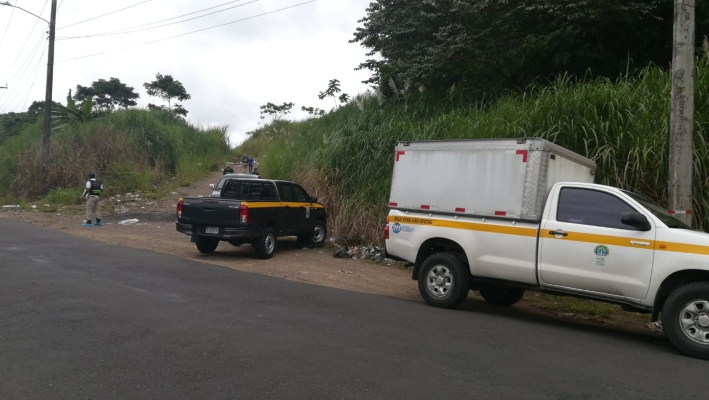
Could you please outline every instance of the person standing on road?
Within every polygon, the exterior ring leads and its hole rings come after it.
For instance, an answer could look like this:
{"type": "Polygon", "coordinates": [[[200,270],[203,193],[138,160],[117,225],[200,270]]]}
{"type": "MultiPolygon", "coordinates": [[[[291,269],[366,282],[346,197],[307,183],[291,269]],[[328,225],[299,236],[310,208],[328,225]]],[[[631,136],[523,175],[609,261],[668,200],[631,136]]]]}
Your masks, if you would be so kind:
{"type": "Polygon", "coordinates": [[[96,222],[95,226],[104,226],[98,213],[98,207],[100,196],[103,186],[101,182],[97,180],[94,173],[89,173],[88,176],[89,180],[86,182],[85,189],[82,195],[82,198],[86,199],[86,220],[81,226],[88,227],[94,226],[92,222],[95,217],[96,222]]]}
{"type": "Polygon", "coordinates": [[[252,173],[253,171],[254,161],[253,156],[249,156],[248,161],[248,169],[249,173],[252,173]]]}

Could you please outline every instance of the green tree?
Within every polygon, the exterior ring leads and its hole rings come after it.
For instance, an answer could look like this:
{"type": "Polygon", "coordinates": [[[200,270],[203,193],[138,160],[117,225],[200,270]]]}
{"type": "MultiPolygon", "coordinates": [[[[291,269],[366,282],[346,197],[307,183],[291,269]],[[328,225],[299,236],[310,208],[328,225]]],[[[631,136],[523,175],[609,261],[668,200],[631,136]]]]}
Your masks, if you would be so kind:
{"type": "Polygon", "coordinates": [[[149,109],[166,109],[172,112],[176,115],[186,116],[188,111],[179,104],[172,105],[173,99],[184,101],[191,98],[180,81],[176,80],[170,75],[163,75],[157,72],[155,81],[144,83],[144,86],[149,96],[160,98],[168,103],[167,108],[151,104],[147,105],[149,109]]]}
{"type": "MultiPolygon", "coordinates": [[[[327,97],[332,97],[335,103],[335,107],[337,107],[338,103],[337,104],[338,98],[337,94],[341,92],[340,85],[340,81],[337,79],[331,79],[328,84],[328,88],[324,91],[323,91],[318,94],[318,97],[321,101],[327,97]]],[[[340,103],[346,103],[349,99],[349,95],[343,92],[339,97],[340,103]]]]}
{"type": "Polygon", "coordinates": [[[273,103],[269,102],[265,105],[260,106],[260,118],[264,119],[268,116],[271,120],[271,122],[280,122],[286,115],[290,113],[295,104],[291,102],[285,102],[279,106],[273,103]]]}
{"type": "Polygon", "coordinates": [[[313,107],[307,107],[303,106],[302,105],[301,110],[306,112],[312,117],[316,117],[324,115],[325,111],[321,109],[313,107]]]}
{"type": "MultiPolygon", "coordinates": [[[[616,76],[651,63],[663,66],[668,65],[671,57],[672,1],[666,0],[634,0],[614,1],[592,0],[440,0],[420,1],[398,0],[376,0],[370,4],[351,41],[358,43],[369,50],[369,59],[361,63],[357,68],[372,70],[373,76],[364,83],[375,84],[384,95],[391,96],[397,92],[392,86],[402,86],[406,81],[427,92],[440,94],[452,87],[471,88],[480,92],[494,92],[523,88],[538,78],[564,73],[582,76],[589,70],[596,76],[616,76]]],[[[706,4],[698,4],[698,28],[706,19],[706,4]]]]}
{"type": "Polygon", "coordinates": [[[125,108],[138,105],[135,100],[139,98],[139,94],[135,93],[133,87],[130,87],[123,83],[118,78],[112,77],[108,81],[103,79],[96,80],[88,87],[77,85],[74,97],[75,101],[84,102],[90,98],[92,102],[98,109],[106,111],[112,110],[116,107],[121,107],[125,108]]]}

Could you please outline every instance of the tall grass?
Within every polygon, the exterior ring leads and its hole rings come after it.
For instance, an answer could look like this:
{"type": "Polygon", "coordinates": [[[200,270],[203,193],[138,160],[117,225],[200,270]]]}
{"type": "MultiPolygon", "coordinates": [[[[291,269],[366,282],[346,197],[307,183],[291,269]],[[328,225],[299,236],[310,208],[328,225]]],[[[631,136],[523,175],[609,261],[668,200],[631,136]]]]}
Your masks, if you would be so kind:
{"type": "Polygon", "coordinates": [[[40,123],[25,129],[21,135],[10,139],[0,147],[0,198],[30,199],[45,196],[52,190],[82,187],[88,172],[95,172],[105,184],[109,193],[119,193],[134,190],[149,191],[169,179],[174,178],[188,183],[208,170],[216,170],[230,152],[225,129],[199,130],[167,112],[142,110],[123,110],[108,114],[96,121],[71,124],[52,132],[52,140],[46,168],[42,170],[40,166],[42,127],[40,123]]]}
{"type": "MultiPolygon", "coordinates": [[[[649,67],[636,76],[616,80],[602,79],[580,82],[562,77],[546,86],[532,87],[526,94],[504,98],[491,105],[467,104],[428,106],[409,102],[405,104],[382,104],[375,96],[360,96],[349,104],[321,118],[293,123],[287,133],[274,139],[261,162],[261,172],[268,176],[295,180],[304,183],[307,189],[324,198],[331,216],[330,227],[334,234],[342,236],[361,236],[373,242],[381,241],[381,230],[387,209],[395,142],[402,140],[417,140],[514,137],[542,137],[593,159],[598,165],[597,182],[632,190],[647,196],[661,204],[666,204],[667,188],[670,74],[658,68],[649,67]]],[[[709,200],[704,196],[709,182],[709,148],[707,141],[709,98],[709,65],[702,60],[696,68],[696,88],[694,200],[695,222],[701,229],[709,229],[709,200]]],[[[449,171],[438,171],[442,179],[448,179],[449,171]]]]}

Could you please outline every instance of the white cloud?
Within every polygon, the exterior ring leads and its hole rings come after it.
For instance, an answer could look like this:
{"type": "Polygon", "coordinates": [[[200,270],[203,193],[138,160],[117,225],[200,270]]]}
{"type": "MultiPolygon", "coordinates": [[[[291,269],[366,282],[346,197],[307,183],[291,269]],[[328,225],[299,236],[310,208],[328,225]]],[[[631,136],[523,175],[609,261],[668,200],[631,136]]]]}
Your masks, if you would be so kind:
{"type": "MultiPolygon", "coordinates": [[[[98,79],[118,78],[141,94],[140,107],[159,100],[148,97],[142,85],[154,79],[155,73],[169,74],[181,81],[192,98],[184,103],[190,123],[203,126],[227,126],[232,143],[239,143],[246,138],[245,132],[258,128],[260,104],[294,102],[298,111],[302,105],[330,109],[334,105],[331,99],[319,101],[316,94],[326,89],[329,79],[339,78],[343,92],[355,95],[368,89],[361,82],[369,77],[368,71],[353,71],[366,58],[364,49],[357,44],[348,43],[371,0],[320,0],[290,9],[228,25],[147,45],[140,44],[218,25],[302,3],[308,0],[244,0],[212,10],[216,11],[236,5],[242,6],[199,19],[129,34],[66,40],[62,38],[108,32],[137,26],[222,4],[229,0],[153,0],[111,15],[69,27],[64,26],[142,2],[137,0],[131,2],[59,0],[55,56],[53,100],[64,103],[67,92],[78,84],[85,86],[98,79]],[[69,60],[74,58],[103,52],[98,56],[69,60]]],[[[41,61],[38,57],[46,47],[47,24],[29,14],[0,5],[0,35],[8,28],[0,49],[0,86],[9,85],[9,89],[0,90],[0,113],[25,111],[32,101],[44,99],[47,53],[41,61]]],[[[48,20],[51,0],[18,0],[17,5],[48,20]]],[[[302,118],[300,110],[293,117],[302,118]]]]}

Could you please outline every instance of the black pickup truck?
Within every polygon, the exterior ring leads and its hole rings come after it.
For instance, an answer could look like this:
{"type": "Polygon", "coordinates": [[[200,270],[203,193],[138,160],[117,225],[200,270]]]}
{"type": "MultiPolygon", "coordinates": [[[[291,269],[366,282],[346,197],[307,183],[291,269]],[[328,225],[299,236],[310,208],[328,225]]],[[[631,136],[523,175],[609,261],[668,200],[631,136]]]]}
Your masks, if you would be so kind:
{"type": "Polygon", "coordinates": [[[324,206],[297,184],[287,181],[243,178],[228,180],[221,189],[220,198],[200,197],[183,197],[178,200],[176,230],[189,235],[201,253],[213,253],[220,241],[225,241],[235,246],[250,242],[259,258],[267,259],[273,256],[276,245],[276,238],[282,236],[297,236],[299,244],[307,246],[318,246],[323,244],[327,233],[326,223],[327,218],[324,206]]]}

